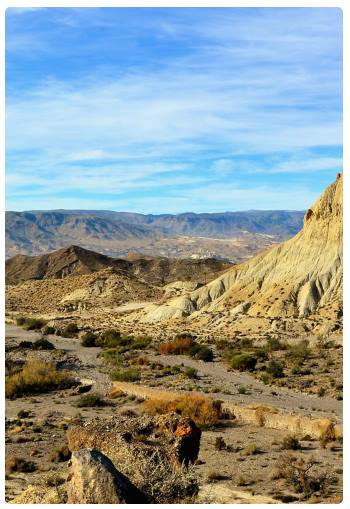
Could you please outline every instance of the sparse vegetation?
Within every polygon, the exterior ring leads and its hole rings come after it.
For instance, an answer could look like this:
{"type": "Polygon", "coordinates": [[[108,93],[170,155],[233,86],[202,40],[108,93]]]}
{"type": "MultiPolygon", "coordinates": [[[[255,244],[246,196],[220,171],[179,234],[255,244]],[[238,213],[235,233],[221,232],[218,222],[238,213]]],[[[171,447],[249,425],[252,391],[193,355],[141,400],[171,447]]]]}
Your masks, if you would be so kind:
{"type": "Polygon", "coordinates": [[[129,369],[121,369],[114,371],[110,374],[111,379],[116,381],[133,382],[139,381],[141,379],[141,375],[140,370],[131,368],[127,368],[129,369]]]}
{"type": "Polygon", "coordinates": [[[96,343],[97,338],[98,336],[92,332],[88,332],[84,334],[81,341],[82,346],[87,347],[93,347],[97,346],[96,343]]]}
{"type": "Polygon", "coordinates": [[[292,361],[293,362],[297,363],[301,363],[303,362],[310,357],[311,353],[311,351],[309,347],[309,343],[307,340],[303,340],[298,343],[289,347],[287,352],[286,353],[286,357],[292,361]]]}
{"type": "Polygon", "coordinates": [[[56,331],[56,329],[52,326],[47,325],[43,328],[42,333],[45,335],[54,335],[56,331]]]}
{"type": "Polygon", "coordinates": [[[147,414],[154,415],[175,412],[191,419],[198,425],[203,426],[211,426],[218,422],[220,415],[220,405],[210,399],[198,394],[191,394],[182,396],[172,401],[165,399],[152,399],[146,400],[142,405],[147,414]]]}
{"type": "Polygon", "coordinates": [[[212,470],[208,472],[207,477],[207,481],[209,482],[213,482],[221,480],[226,478],[223,474],[218,471],[214,470],[212,470]]]}
{"type": "Polygon", "coordinates": [[[277,468],[276,477],[284,479],[290,486],[294,488],[297,493],[302,493],[306,498],[310,497],[313,493],[318,492],[326,494],[330,484],[335,481],[334,476],[328,471],[318,471],[312,474],[311,471],[317,463],[313,458],[305,458],[301,456],[297,457],[289,453],[285,453],[281,457],[278,463],[277,468]]]}
{"type": "Polygon", "coordinates": [[[186,367],[184,371],[184,374],[187,378],[194,379],[198,378],[198,370],[194,368],[190,367],[186,367]]]}
{"type": "Polygon", "coordinates": [[[64,462],[68,461],[71,457],[71,452],[68,447],[67,445],[62,445],[64,446],[55,449],[51,455],[51,462],[64,462]]]}
{"type": "Polygon", "coordinates": [[[6,473],[9,474],[15,472],[25,473],[34,472],[37,468],[34,462],[26,460],[26,459],[20,457],[14,456],[8,456],[6,459],[6,465],[5,463],[6,473]]]}
{"type": "Polygon", "coordinates": [[[286,450],[297,450],[301,449],[301,445],[297,437],[293,435],[287,435],[283,440],[281,445],[281,449],[286,450]]]}
{"type": "Polygon", "coordinates": [[[78,408],[89,407],[101,407],[106,405],[106,403],[103,399],[101,395],[96,393],[90,393],[92,394],[87,394],[80,397],[78,401],[77,400],[76,405],[78,408]]]}
{"type": "Polygon", "coordinates": [[[76,323],[70,323],[61,331],[61,335],[66,338],[76,338],[79,331],[79,329],[76,323]]]}
{"type": "Polygon", "coordinates": [[[193,339],[187,338],[179,338],[171,341],[168,341],[160,344],[159,349],[160,353],[166,355],[180,355],[187,354],[194,343],[193,339]]]}
{"type": "Polygon", "coordinates": [[[109,348],[105,350],[104,350],[102,354],[104,359],[110,364],[114,366],[122,366],[124,361],[122,356],[118,348],[109,348]]]}
{"type": "Polygon", "coordinates": [[[227,446],[225,441],[222,436],[218,436],[220,437],[216,437],[214,446],[217,451],[225,450],[227,446]]]}
{"type": "Polygon", "coordinates": [[[231,368],[236,370],[243,371],[247,370],[250,371],[254,371],[257,361],[256,357],[246,354],[237,354],[239,355],[234,355],[230,360],[230,366],[231,368]]]}
{"type": "Polygon", "coordinates": [[[323,431],[320,436],[320,443],[322,448],[325,448],[326,446],[329,442],[333,442],[336,439],[335,432],[333,424],[329,424],[323,431]]]}
{"type": "Polygon", "coordinates": [[[45,326],[45,321],[41,319],[35,318],[27,318],[23,321],[25,322],[22,324],[26,330],[30,331],[31,330],[39,330],[45,326]]]}
{"type": "Polygon", "coordinates": [[[100,334],[100,335],[96,340],[96,346],[99,346],[105,348],[111,348],[116,347],[121,345],[121,334],[120,332],[113,329],[109,329],[100,334]]]}
{"type": "Polygon", "coordinates": [[[183,465],[177,468],[156,450],[155,450],[150,457],[145,458],[139,457],[137,463],[133,456],[126,458],[125,465],[126,470],[133,472],[133,476],[135,483],[141,491],[148,494],[155,503],[162,504],[169,504],[191,502],[199,490],[197,475],[193,465],[183,465]]]}
{"type": "Polygon", "coordinates": [[[284,376],[284,373],[283,366],[280,362],[273,360],[271,360],[268,364],[266,368],[266,372],[273,378],[280,378],[284,376]]]}
{"type": "Polygon", "coordinates": [[[51,350],[55,349],[55,346],[50,341],[45,338],[40,338],[35,341],[34,341],[32,345],[34,350],[51,350]]]}
{"type": "Polygon", "coordinates": [[[164,342],[160,344],[159,350],[161,354],[168,355],[182,355],[187,354],[194,358],[198,360],[202,360],[208,362],[213,361],[213,351],[209,347],[205,345],[201,345],[195,342],[192,338],[188,337],[180,337],[170,341],[164,342]]]}
{"type": "Polygon", "coordinates": [[[29,394],[33,394],[45,392],[56,389],[61,389],[66,388],[74,384],[75,382],[71,374],[66,371],[58,371],[53,364],[30,358],[19,372],[6,376],[5,385],[5,389],[6,397],[11,398],[17,398],[29,394]]]}
{"type": "Polygon", "coordinates": [[[188,352],[191,357],[195,359],[200,360],[207,362],[209,362],[213,361],[213,356],[214,358],[213,352],[210,348],[204,345],[195,344],[190,347],[190,348],[188,352]]]}

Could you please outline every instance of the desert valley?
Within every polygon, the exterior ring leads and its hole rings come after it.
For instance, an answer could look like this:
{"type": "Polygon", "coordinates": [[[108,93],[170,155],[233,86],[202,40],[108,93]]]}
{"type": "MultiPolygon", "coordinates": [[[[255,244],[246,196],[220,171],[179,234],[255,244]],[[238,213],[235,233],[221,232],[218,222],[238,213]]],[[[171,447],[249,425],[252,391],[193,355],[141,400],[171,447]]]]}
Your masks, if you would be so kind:
{"type": "Polygon", "coordinates": [[[342,308],[343,177],[341,173],[306,212],[262,212],[152,216],[101,212],[67,211],[7,213],[6,308],[6,498],[11,503],[335,503],[342,501],[342,308]]]}

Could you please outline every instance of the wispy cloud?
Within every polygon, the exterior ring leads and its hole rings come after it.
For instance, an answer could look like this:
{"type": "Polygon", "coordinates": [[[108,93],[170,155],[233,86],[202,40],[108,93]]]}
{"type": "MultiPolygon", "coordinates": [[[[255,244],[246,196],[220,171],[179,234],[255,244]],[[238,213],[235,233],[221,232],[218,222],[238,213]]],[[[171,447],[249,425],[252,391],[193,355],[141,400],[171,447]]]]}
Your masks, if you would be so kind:
{"type": "Polygon", "coordinates": [[[269,203],[290,208],[287,201],[279,199],[277,188],[285,186],[289,175],[300,174],[304,183],[302,204],[324,184],[323,177],[315,182],[313,175],[319,171],[329,179],[341,165],[341,15],[336,9],[47,9],[7,19],[8,80],[6,142],[7,146],[7,193],[10,207],[23,209],[31,198],[37,209],[45,204],[45,195],[52,194],[55,202],[67,203],[65,194],[75,193],[76,199],[94,202],[93,208],[104,208],[111,203],[110,194],[118,195],[118,206],[140,204],[153,203],[153,213],[177,204],[177,210],[195,209],[199,190],[212,189],[214,202],[202,200],[202,207],[250,208],[249,189],[258,209],[269,203]],[[18,74],[19,65],[29,68],[27,77],[18,74]],[[264,186],[260,185],[258,174],[266,177],[264,186]],[[95,200],[90,194],[96,190],[95,200]]]}

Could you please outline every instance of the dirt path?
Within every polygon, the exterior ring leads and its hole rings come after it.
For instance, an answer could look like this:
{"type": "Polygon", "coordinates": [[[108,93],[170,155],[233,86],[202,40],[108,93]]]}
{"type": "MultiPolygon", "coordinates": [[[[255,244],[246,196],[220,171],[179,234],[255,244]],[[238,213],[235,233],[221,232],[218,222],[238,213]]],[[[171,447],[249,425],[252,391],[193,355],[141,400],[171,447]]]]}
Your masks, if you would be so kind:
{"type": "Polygon", "coordinates": [[[185,366],[196,368],[201,379],[200,384],[202,389],[202,382],[210,381],[208,388],[218,387],[233,393],[234,394],[225,394],[225,392],[216,392],[211,395],[217,399],[234,401],[239,403],[250,404],[256,403],[270,405],[290,411],[295,411],[299,414],[321,417],[335,415],[338,419],[342,419],[342,401],[299,393],[287,388],[271,387],[257,380],[251,375],[234,371],[228,371],[224,363],[219,361],[210,362],[206,362],[194,360],[186,356],[148,355],[149,359],[153,361],[159,361],[166,365],[178,365],[182,363],[185,366]],[[241,386],[246,387],[248,393],[243,395],[238,393],[238,388],[241,386]]]}
{"type": "MultiPolygon", "coordinates": [[[[77,373],[80,379],[88,379],[94,382],[93,390],[102,394],[106,394],[112,386],[108,375],[99,371],[99,370],[103,365],[102,359],[97,356],[101,352],[101,348],[93,347],[86,348],[81,346],[80,341],[77,339],[59,337],[55,335],[48,335],[47,338],[54,344],[55,348],[64,350],[69,354],[75,355],[81,363],[77,373]]],[[[42,336],[40,333],[32,331],[27,331],[15,325],[6,324],[6,338],[11,339],[24,340],[28,339],[35,340],[42,336]]]]}

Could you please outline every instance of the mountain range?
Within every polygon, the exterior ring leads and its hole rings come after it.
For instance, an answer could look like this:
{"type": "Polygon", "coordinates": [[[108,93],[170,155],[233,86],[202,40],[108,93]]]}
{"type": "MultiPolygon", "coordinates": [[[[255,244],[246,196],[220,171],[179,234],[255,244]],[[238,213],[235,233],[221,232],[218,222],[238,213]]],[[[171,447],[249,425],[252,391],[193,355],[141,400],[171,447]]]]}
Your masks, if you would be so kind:
{"type": "Polygon", "coordinates": [[[260,250],[290,237],[298,232],[302,226],[304,211],[253,211],[204,214],[185,213],[174,215],[169,214],[149,215],[123,212],[74,210],[44,211],[6,212],[6,256],[10,257],[18,254],[35,255],[47,253],[73,244],[111,256],[124,256],[132,252],[142,253],[153,256],[166,256],[184,258],[195,255],[201,258],[206,257],[228,258],[235,262],[244,260],[260,250]]]}
{"type": "Polygon", "coordinates": [[[343,221],[343,177],[340,173],[336,180],[305,213],[302,228],[295,236],[256,255],[242,263],[233,265],[219,260],[172,259],[133,254],[123,259],[110,257],[73,245],[48,254],[34,256],[18,255],[6,261],[7,309],[14,312],[49,313],[50,319],[65,314],[85,312],[85,320],[98,321],[101,317],[110,324],[136,329],[142,332],[183,327],[214,338],[219,332],[227,336],[239,330],[258,335],[276,326],[282,334],[302,334],[306,331],[323,334],[341,328],[343,265],[342,241],[343,221]]]}

